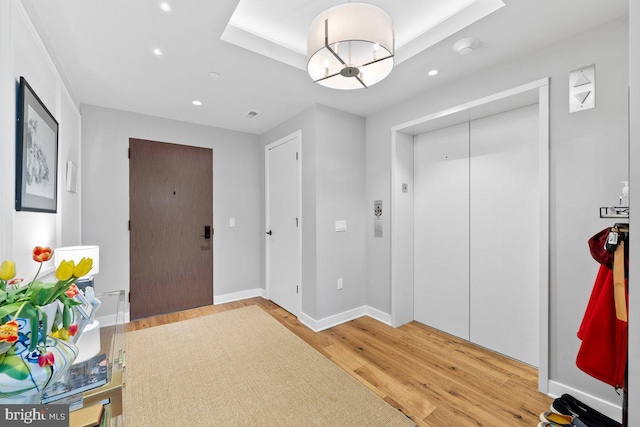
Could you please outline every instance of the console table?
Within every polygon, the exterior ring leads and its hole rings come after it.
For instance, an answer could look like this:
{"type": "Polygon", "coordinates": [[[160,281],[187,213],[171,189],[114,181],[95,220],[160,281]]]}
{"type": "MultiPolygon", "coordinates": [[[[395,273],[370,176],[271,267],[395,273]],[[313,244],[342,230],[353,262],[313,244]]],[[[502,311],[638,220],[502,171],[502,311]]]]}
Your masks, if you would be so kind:
{"type": "MultiPolygon", "coordinates": [[[[96,298],[102,303],[95,317],[99,322],[99,331],[95,333],[95,340],[91,344],[101,354],[105,354],[107,363],[107,383],[99,387],[66,397],[62,400],[50,403],[68,403],[70,407],[70,427],[81,427],[95,425],[87,420],[98,415],[103,421],[101,425],[114,427],[124,426],[124,392],[123,388],[125,383],[125,339],[124,335],[125,291],[113,291],[115,292],[96,293],[96,298]],[[97,341],[99,335],[99,351],[97,341]]],[[[83,342],[82,335],[77,343],[82,352],[83,342]]],[[[59,381],[69,380],[64,377],[59,381]]],[[[86,341],[84,345],[90,345],[86,341]]]]}

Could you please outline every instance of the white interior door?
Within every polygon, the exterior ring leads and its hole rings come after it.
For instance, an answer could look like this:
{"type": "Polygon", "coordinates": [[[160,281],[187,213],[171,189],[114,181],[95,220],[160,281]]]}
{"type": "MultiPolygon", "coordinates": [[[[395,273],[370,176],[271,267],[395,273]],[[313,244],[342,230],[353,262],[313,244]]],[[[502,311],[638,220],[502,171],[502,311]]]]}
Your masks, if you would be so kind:
{"type": "Polygon", "coordinates": [[[465,339],[469,338],[469,123],[458,125],[419,135],[414,138],[414,233],[414,312],[415,320],[465,339]]]}
{"type": "Polygon", "coordinates": [[[470,341],[537,367],[539,355],[539,223],[538,104],[471,121],[470,168],[470,341]]]}
{"type": "Polygon", "coordinates": [[[299,295],[301,282],[300,233],[301,220],[300,215],[300,133],[298,132],[268,145],[265,152],[266,190],[266,273],[267,281],[266,286],[269,299],[296,316],[300,314],[300,302],[299,295]]]}

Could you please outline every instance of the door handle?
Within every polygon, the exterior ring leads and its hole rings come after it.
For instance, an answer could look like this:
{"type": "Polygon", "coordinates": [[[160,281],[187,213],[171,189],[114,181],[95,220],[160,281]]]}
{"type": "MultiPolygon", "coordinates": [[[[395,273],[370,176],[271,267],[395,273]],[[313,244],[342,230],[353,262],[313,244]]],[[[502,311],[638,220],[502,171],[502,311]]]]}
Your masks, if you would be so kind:
{"type": "Polygon", "coordinates": [[[265,233],[268,235],[272,235],[272,231],[270,230],[265,233]]]}
{"type": "Polygon", "coordinates": [[[204,227],[204,238],[206,239],[210,239],[211,237],[211,226],[207,226],[209,225],[205,226],[204,227]]]}

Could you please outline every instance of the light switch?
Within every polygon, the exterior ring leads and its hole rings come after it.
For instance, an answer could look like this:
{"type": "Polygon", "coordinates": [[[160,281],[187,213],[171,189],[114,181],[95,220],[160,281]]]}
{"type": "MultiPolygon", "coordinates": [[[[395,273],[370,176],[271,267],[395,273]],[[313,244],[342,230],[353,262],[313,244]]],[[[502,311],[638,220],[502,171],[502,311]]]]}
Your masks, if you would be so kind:
{"type": "Polygon", "coordinates": [[[229,221],[229,225],[230,227],[234,227],[236,226],[235,219],[236,218],[230,218],[229,221]]]}
{"type": "Polygon", "coordinates": [[[345,220],[335,221],[335,231],[338,232],[346,231],[347,229],[347,221],[345,220]]]}

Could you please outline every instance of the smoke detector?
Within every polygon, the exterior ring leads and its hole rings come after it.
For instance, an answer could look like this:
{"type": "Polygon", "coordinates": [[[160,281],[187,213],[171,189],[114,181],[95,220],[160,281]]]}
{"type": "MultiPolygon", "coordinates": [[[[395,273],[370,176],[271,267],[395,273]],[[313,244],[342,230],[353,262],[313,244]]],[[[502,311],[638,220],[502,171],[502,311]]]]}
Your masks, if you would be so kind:
{"type": "Polygon", "coordinates": [[[466,55],[472,52],[480,43],[478,39],[474,37],[468,37],[470,38],[465,38],[458,41],[453,45],[453,50],[457,52],[461,55],[466,55]]]}

